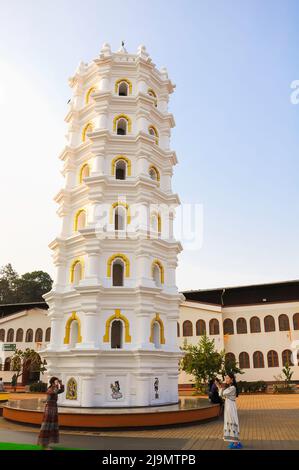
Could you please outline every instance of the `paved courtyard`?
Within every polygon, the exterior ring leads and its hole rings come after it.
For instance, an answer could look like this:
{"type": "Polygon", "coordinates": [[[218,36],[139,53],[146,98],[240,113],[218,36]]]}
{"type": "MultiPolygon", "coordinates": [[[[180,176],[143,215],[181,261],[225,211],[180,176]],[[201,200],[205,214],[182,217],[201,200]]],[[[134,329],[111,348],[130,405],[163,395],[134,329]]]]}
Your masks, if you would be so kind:
{"type": "MultiPolygon", "coordinates": [[[[153,449],[165,450],[170,449],[177,450],[212,449],[217,450],[226,449],[227,444],[223,442],[222,437],[223,421],[219,420],[196,425],[190,425],[156,429],[103,431],[85,431],[61,430],[61,444],[65,446],[87,449],[129,449],[133,450],[142,449],[148,450],[153,449]]],[[[238,406],[241,432],[241,439],[246,449],[279,449],[283,450],[292,449],[299,449],[299,394],[293,395],[268,395],[256,395],[240,396],[237,402],[238,406]]],[[[15,424],[0,417],[0,441],[12,442],[35,443],[39,428],[34,426],[15,424]]],[[[20,398],[20,393],[16,396],[11,398],[20,398]]]]}

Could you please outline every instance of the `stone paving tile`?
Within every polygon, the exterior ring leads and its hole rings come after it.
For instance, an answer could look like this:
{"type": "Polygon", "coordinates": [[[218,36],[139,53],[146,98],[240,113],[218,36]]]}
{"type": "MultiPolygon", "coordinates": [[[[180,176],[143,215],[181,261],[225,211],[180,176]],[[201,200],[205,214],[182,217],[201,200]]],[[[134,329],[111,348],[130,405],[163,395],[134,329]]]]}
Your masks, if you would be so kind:
{"type": "MultiPolygon", "coordinates": [[[[241,439],[246,449],[299,449],[299,394],[295,395],[254,395],[240,396],[237,402],[241,432],[241,439]]],[[[227,444],[222,439],[223,420],[221,418],[217,420],[198,424],[174,426],[169,428],[126,430],[107,431],[61,430],[61,434],[70,435],[94,436],[103,437],[133,438],[164,439],[180,439],[184,441],[184,450],[207,449],[227,449],[227,444]]],[[[38,427],[13,423],[0,418],[0,430],[5,429],[13,431],[32,432],[39,432],[38,427]]]]}

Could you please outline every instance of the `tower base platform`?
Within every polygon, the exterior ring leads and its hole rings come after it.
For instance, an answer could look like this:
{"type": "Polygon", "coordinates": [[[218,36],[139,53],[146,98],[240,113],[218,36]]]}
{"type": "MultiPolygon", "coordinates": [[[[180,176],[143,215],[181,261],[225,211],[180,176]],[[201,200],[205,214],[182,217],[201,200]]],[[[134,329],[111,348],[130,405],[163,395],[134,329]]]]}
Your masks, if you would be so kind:
{"type": "MultiPolygon", "coordinates": [[[[206,398],[186,398],[182,397],[177,404],[147,407],[121,408],[76,408],[58,407],[59,419],[59,425],[64,427],[83,428],[117,428],[161,426],[199,422],[219,417],[219,405],[210,404],[206,398]]],[[[41,425],[45,403],[43,399],[26,399],[10,401],[3,405],[3,418],[17,422],[41,425]]]]}

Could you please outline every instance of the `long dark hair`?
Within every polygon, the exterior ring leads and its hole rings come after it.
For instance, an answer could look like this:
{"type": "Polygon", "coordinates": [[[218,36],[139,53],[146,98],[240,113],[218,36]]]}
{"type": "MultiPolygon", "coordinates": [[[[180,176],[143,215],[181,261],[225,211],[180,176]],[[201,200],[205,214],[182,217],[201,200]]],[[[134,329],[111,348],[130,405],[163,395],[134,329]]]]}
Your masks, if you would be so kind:
{"type": "Polygon", "coordinates": [[[50,383],[49,387],[52,387],[53,386],[55,381],[60,379],[56,378],[58,377],[51,377],[50,381],[49,379],[49,385],[50,383]]]}
{"type": "Polygon", "coordinates": [[[236,379],[234,374],[233,373],[229,373],[227,374],[232,380],[232,385],[234,385],[236,389],[236,395],[238,398],[239,393],[238,392],[238,388],[236,379]]]}

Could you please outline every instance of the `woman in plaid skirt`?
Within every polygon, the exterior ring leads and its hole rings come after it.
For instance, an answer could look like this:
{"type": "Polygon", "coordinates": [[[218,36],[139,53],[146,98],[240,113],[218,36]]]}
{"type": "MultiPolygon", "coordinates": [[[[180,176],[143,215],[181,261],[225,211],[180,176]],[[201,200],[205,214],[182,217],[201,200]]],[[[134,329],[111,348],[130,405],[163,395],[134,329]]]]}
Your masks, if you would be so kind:
{"type": "Polygon", "coordinates": [[[64,392],[64,386],[60,380],[56,377],[52,377],[50,380],[50,385],[47,390],[47,398],[41,427],[38,439],[38,445],[41,445],[45,449],[49,449],[49,445],[51,442],[55,443],[59,443],[58,413],[57,402],[57,395],[64,392]]]}

